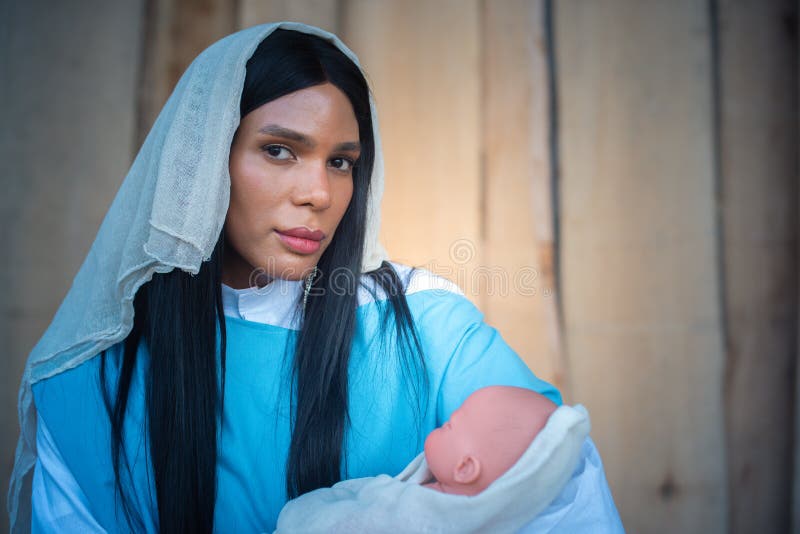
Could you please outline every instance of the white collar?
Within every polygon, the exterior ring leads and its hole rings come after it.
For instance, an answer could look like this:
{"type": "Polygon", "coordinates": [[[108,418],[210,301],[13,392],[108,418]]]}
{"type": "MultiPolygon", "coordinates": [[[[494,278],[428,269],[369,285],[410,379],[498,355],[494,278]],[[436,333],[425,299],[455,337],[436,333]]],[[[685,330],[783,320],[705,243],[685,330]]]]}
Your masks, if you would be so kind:
{"type": "Polygon", "coordinates": [[[302,281],[292,281],[276,278],[270,283],[263,287],[252,287],[241,289],[235,289],[223,283],[222,290],[223,309],[225,315],[249,321],[272,325],[294,330],[299,330],[299,312],[297,305],[302,294],[303,288],[302,281]]]}
{"type": "MultiPolygon", "coordinates": [[[[238,290],[222,284],[223,309],[226,316],[277,326],[299,331],[301,314],[298,306],[302,306],[303,281],[292,281],[276,278],[269,284],[261,288],[253,287],[238,290]]],[[[464,295],[460,288],[451,281],[423,268],[415,269],[412,275],[411,267],[402,264],[391,262],[403,282],[406,296],[425,290],[436,290],[439,294],[454,293],[464,295]]],[[[363,277],[358,289],[358,306],[388,298],[384,290],[370,277],[363,277]]]]}

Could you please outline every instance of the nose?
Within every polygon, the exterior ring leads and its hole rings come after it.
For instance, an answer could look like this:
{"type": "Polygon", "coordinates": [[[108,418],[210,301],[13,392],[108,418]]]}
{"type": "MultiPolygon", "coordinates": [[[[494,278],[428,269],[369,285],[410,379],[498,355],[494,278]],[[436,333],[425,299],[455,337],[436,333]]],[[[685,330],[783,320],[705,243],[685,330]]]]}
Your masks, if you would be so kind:
{"type": "Polygon", "coordinates": [[[300,176],[295,190],[294,199],[295,205],[307,205],[316,210],[323,210],[329,207],[331,203],[331,193],[328,173],[327,162],[308,162],[300,172],[300,176]]]}

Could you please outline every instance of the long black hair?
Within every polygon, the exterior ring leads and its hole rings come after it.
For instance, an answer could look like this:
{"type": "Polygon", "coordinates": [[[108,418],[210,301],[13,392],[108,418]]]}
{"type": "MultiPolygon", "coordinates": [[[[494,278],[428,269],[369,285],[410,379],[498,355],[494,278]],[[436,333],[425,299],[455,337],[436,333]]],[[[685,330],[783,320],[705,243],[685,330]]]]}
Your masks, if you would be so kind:
{"type": "MultiPolygon", "coordinates": [[[[113,400],[114,385],[107,386],[106,353],[102,355],[100,374],[105,403],[111,423],[111,450],[117,489],[129,527],[136,531],[142,530],[141,517],[133,506],[125,479],[132,480],[129,463],[122,446],[126,408],[140,342],[144,342],[151,357],[144,376],[150,454],[156,489],[160,532],[212,532],[216,492],[217,429],[221,421],[225,382],[226,333],[221,294],[222,264],[225,242],[223,229],[211,257],[194,277],[178,269],[155,276],[136,293],[134,325],[125,342],[113,400]]],[[[268,102],[298,90],[328,82],[340,89],[349,99],[359,126],[361,153],[353,169],[353,196],[330,244],[322,256],[303,313],[293,359],[292,437],[287,459],[286,492],[290,498],[340,481],[348,411],[348,362],[356,325],[357,289],[364,281],[361,270],[365,241],[367,202],[375,154],[368,86],[359,68],[332,44],[320,38],[294,31],[278,29],[265,38],[250,58],[240,102],[241,116],[268,102]]],[[[388,296],[382,309],[382,336],[394,332],[409,395],[421,410],[428,391],[428,381],[421,344],[404,293],[404,283],[389,262],[383,262],[378,269],[363,274],[388,296]]]]}

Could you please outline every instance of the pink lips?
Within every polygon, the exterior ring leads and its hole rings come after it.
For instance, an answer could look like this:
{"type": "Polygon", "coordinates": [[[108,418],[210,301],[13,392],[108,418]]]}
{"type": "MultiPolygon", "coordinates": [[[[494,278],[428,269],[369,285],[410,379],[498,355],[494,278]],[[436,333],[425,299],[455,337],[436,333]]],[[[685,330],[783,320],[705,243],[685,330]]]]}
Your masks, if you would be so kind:
{"type": "Polygon", "coordinates": [[[322,239],[326,236],[321,230],[313,230],[303,227],[298,227],[282,231],[276,231],[281,240],[292,250],[298,253],[305,254],[310,254],[315,252],[320,249],[322,239]]]}

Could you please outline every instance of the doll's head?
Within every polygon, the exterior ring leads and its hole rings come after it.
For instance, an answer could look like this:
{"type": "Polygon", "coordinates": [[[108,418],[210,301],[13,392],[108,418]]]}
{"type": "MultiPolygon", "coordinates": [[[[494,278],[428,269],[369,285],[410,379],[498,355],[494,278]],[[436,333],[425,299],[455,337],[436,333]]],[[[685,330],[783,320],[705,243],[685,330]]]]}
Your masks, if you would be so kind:
{"type": "Polygon", "coordinates": [[[425,456],[429,467],[437,482],[427,486],[450,494],[474,495],[481,492],[516,463],[542,428],[556,407],[550,400],[531,390],[508,386],[490,386],[478,390],[471,394],[458,409],[453,412],[448,422],[430,433],[425,442],[425,456]]]}

